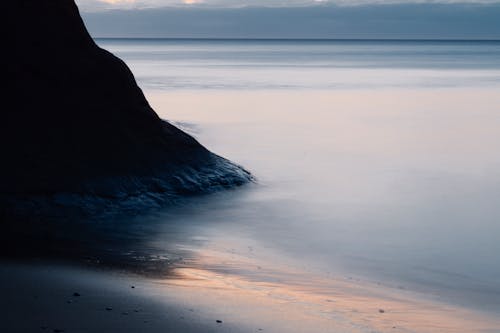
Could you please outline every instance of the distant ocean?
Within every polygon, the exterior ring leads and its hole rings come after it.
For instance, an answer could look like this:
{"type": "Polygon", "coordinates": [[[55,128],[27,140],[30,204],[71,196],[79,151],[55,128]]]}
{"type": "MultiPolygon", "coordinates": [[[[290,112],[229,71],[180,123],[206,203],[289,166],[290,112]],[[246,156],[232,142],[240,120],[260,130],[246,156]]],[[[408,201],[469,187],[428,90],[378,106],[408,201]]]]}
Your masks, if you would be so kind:
{"type": "Polygon", "coordinates": [[[273,89],[348,89],[409,88],[422,87],[426,88],[472,86],[490,86],[500,84],[500,41],[466,41],[362,40],[212,40],[180,39],[97,39],[98,44],[112,51],[127,61],[144,89],[219,89],[242,90],[273,89]]]}
{"type": "Polygon", "coordinates": [[[98,39],[97,43],[120,57],[129,65],[156,111],[192,134],[210,149],[247,167],[258,179],[257,184],[199,199],[154,217],[154,239],[145,239],[148,248],[171,248],[172,244],[193,252],[188,262],[222,273],[238,274],[252,281],[289,281],[283,266],[290,265],[305,272],[301,286],[318,281],[309,275],[357,277],[402,290],[411,290],[451,303],[498,313],[500,302],[500,41],[308,40],[192,40],[154,39],[98,39]],[[272,267],[276,271],[250,270],[244,262],[251,259],[272,267]],[[224,253],[230,260],[218,260],[214,253],[224,253]]]}

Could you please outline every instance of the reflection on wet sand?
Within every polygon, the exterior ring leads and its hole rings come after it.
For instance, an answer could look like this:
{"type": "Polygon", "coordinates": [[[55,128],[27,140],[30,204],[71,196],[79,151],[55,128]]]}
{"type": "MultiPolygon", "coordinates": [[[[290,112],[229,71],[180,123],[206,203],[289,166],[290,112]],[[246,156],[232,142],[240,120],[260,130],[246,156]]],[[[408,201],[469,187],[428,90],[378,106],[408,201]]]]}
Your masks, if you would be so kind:
{"type": "Polygon", "coordinates": [[[471,310],[442,303],[400,288],[393,288],[348,277],[323,276],[281,265],[266,264],[248,256],[206,249],[198,251],[198,257],[192,263],[177,267],[169,278],[158,281],[169,295],[176,288],[187,298],[195,297],[201,306],[223,308],[228,317],[238,321],[259,322],[263,330],[275,332],[307,332],[314,328],[313,332],[489,332],[493,332],[500,327],[500,320],[484,316],[471,310]]]}

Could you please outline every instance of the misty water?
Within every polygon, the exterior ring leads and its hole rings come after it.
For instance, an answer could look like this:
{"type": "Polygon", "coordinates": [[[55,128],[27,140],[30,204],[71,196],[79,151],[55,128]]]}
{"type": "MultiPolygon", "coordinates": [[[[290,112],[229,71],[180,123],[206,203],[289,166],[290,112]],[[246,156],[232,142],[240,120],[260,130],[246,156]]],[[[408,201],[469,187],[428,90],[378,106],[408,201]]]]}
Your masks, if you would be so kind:
{"type": "Polygon", "coordinates": [[[168,40],[100,39],[98,44],[121,57],[131,68],[153,107],[164,118],[177,124],[213,151],[241,164],[255,175],[257,182],[235,190],[187,200],[147,217],[138,217],[134,223],[145,230],[144,248],[182,252],[187,264],[203,265],[214,271],[245,275],[253,279],[276,279],[286,282],[288,277],[280,267],[294,267],[304,272],[304,281],[315,282],[314,275],[344,277],[369,281],[393,288],[415,291],[452,303],[494,312],[500,311],[500,119],[500,41],[314,41],[168,40]],[[221,258],[207,261],[204,253],[222,253],[221,258]],[[251,259],[258,267],[250,267],[243,258],[251,259]]]}

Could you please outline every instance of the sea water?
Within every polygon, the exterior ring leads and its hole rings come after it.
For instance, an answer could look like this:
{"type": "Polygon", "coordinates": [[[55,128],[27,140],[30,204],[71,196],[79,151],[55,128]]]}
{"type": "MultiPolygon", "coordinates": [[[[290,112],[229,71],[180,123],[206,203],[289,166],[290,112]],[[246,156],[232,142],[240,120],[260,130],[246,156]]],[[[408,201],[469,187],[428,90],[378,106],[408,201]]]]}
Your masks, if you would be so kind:
{"type": "Polygon", "coordinates": [[[211,150],[244,166],[256,176],[256,183],[235,190],[189,200],[176,207],[169,207],[149,218],[139,218],[139,225],[147,224],[151,231],[143,241],[145,247],[153,249],[170,248],[185,249],[187,263],[251,278],[288,281],[280,266],[294,267],[303,271],[305,278],[318,274],[363,279],[395,288],[411,290],[452,303],[496,313],[500,307],[500,41],[219,40],[98,39],[97,43],[120,57],[128,64],[152,105],[162,118],[173,122],[194,136],[211,150]],[[257,273],[240,258],[248,258],[277,269],[272,274],[257,273]],[[204,253],[225,253],[229,258],[204,263],[204,253]]]}

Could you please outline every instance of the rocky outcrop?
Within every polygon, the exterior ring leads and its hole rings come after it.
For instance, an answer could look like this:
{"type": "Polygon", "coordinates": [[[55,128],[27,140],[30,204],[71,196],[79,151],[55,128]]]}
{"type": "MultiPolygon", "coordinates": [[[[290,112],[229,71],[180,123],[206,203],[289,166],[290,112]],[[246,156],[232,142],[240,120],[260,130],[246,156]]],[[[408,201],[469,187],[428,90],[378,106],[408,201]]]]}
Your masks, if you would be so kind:
{"type": "Polygon", "coordinates": [[[251,180],[251,175],[242,168],[210,152],[190,136],[166,121],[161,120],[149,105],[126,64],[115,56],[97,46],[87,32],[73,0],[18,0],[12,12],[14,29],[14,59],[7,69],[12,88],[8,97],[13,103],[2,109],[1,135],[2,155],[0,178],[0,207],[2,216],[39,215],[59,213],[107,211],[109,207],[124,208],[160,205],[179,195],[202,193],[243,184],[251,180]]]}

